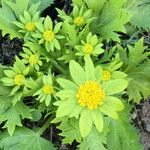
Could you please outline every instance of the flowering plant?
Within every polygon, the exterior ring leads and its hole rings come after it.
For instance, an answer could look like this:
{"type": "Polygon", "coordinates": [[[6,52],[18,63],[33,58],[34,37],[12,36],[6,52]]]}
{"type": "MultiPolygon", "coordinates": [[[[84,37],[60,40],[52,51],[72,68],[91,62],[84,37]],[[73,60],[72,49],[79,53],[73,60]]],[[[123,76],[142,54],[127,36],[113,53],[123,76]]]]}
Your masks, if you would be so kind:
{"type": "Polygon", "coordinates": [[[26,150],[38,150],[42,149],[47,150],[52,150],[56,148],[52,143],[41,136],[49,126],[57,126],[63,139],[61,140],[65,144],[71,144],[76,141],[80,150],[119,150],[123,149],[142,150],[143,148],[138,139],[138,133],[131,124],[129,118],[129,113],[131,110],[130,99],[139,103],[143,96],[145,99],[149,94],[150,84],[144,84],[149,82],[149,62],[148,57],[150,54],[145,47],[142,38],[132,46],[127,46],[128,50],[118,43],[121,42],[120,32],[125,32],[125,24],[128,23],[132,15],[130,11],[125,7],[128,3],[124,0],[114,0],[104,1],[95,0],[91,1],[87,0],[73,0],[72,6],[72,10],[69,15],[63,10],[57,9],[58,15],[58,20],[53,20],[48,16],[42,17],[42,13],[48,4],[52,4],[52,0],[26,0],[22,1],[18,0],[2,0],[0,11],[0,19],[4,20],[0,24],[3,34],[9,34],[11,38],[18,37],[24,40],[23,50],[16,58],[12,67],[5,67],[0,64],[0,122],[4,129],[0,136],[0,149],[11,150],[23,149],[26,145],[26,150]],[[142,74],[145,78],[140,78],[142,74]],[[133,136],[130,136],[132,132],[133,136]]]}

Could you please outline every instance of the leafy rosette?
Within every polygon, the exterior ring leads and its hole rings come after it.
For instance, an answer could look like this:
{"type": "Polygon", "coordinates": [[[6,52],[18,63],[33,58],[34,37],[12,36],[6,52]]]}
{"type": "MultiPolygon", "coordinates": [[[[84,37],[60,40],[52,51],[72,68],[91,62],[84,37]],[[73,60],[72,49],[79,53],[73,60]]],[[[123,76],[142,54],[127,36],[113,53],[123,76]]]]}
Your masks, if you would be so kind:
{"type": "Polygon", "coordinates": [[[70,69],[70,74],[73,81],[61,78],[58,78],[57,81],[61,86],[63,89],[61,90],[55,95],[62,99],[58,101],[53,104],[59,107],[58,108],[56,114],[56,118],[60,118],[66,116],[70,118],[74,117],[78,119],[79,119],[79,127],[82,137],[86,137],[91,131],[93,125],[95,125],[96,129],[100,132],[102,132],[103,128],[103,117],[107,116],[112,118],[114,119],[118,119],[118,115],[117,112],[122,111],[124,107],[123,102],[118,98],[116,94],[118,94],[122,92],[127,88],[128,83],[125,78],[111,80],[111,79],[107,82],[103,82],[101,68],[98,72],[94,67],[93,63],[90,57],[88,56],[86,57],[85,58],[85,68],[83,69],[76,61],[72,60],[71,60],[69,65],[70,69]]]}

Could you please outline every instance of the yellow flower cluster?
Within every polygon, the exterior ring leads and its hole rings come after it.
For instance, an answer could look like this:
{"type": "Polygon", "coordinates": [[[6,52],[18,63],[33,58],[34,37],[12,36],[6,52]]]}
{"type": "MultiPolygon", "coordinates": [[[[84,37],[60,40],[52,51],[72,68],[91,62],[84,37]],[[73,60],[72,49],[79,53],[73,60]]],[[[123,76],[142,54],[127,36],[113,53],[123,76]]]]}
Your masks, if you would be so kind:
{"type": "Polygon", "coordinates": [[[88,81],[83,84],[81,85],[80,86],[76,95],[76,97],[78,101],[78,103],[82,106],[87,106],[89,110],[90,109],[96,109],[98,106],[103,104],[103,99],[104,101],[105,94],[100,85],[101,84],[99,84],[95,81],[88,81]]]}

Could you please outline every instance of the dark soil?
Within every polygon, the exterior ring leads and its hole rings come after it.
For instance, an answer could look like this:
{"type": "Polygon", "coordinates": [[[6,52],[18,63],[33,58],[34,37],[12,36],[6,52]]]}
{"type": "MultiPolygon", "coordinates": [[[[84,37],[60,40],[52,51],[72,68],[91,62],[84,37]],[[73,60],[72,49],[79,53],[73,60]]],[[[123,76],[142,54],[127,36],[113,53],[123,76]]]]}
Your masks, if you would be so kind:
{"type": "MultiPolygon", "coordinates": [[[[150,150],[150,98],[146,101],[142,101],[140,105],[136,106],[132,114],[131,114],[133,121],[135,125],[138,129],[140,133],[141,137],[141,141],[144,145],[145,149],[143,150],[150,150]]],[[[15,57],[15,55],[18,55],[21,50],[22,52],[22,47],[23,41],[17,38],[16,38],[11,41],[8,35],[2,36],[0,31],[0,62],[1,64],[9,66],[13,64],[15,57]]],[[[61,142],[62,137],[58,136],[59,132],[59,130],[57,130],[55,126],[50,126],[44,134],[43,137],[44,137],[49,140],[51,140],[58,148],[59,146],[59,150],[75,150],[76,148],[76,143],[74,143],[71,145],[62,145],[61,142]]],[[[56,7],[61,9],[63,8],[68,14],[72,8],[71,8],[70,4],[70,0],[55,0],[55,2],[52,6],[47,8],[42,14],[42,16],[50,15],[51,16],[53,20],[57,19],[57,13],[55,9],[56,7]]],[[[145,42],[148,44],[149,44],[149,40],[145,42]]],[[[148,35],[147,32],[146,35],[148,35]]]]}
{"type": "Polygon", "coordinates": [[[9,66],[13,64],[15,57],[15,55],[18,55],[21,50],[22,52],[22,44],[23,44],[22,40],[21,40],[17,38],[16,38],[12,40],[11,41],[8,35],[6,35],[3,37],[0,32],[0,62],[1,64],[9,66]]]}

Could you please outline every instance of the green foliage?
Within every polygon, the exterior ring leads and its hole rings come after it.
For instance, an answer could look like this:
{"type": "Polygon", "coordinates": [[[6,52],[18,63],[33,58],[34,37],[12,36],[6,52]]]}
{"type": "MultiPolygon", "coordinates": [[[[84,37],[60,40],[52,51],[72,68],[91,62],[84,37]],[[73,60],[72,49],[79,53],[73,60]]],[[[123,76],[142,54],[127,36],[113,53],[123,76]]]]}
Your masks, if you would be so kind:
{"type": "Polygon", "coordinates": [[[26,105],[21,102],[17,103],[14,107],[8,106],[12,104],[9,102],[6,103],[5,101],[7,100],[8,102],[10,99],[11,98],[4,99],[4,97],[1,97],[1,101],[0,101],[3,105],[3,109],[1,114],[0,115],[0,122],[5,121],[6,121],[5,126],[4,124],[4,128],[7,128],[9,134],[12,136],[14,132],[16,126],[22,126],[21,120],[26,118],[31,119],[32,119],[31,112],[31,110],[26,105]]]}
{"type": "Polygon", "coordinates": [[[11,138],[6,132],[0,135],[0,139],[1,139],[0,143],[0,147],[4,149],[5,150],[18,150],[22,149],[27,150],[42,150],[40,149],[49,150],[55,150],[55,149],[52,144],[52,143],[48,141],[41,137],[40,136],[38,133],[26,128],[17,128],[14,135],[11,138]]]}
{"type": "Polygon", "coordinates": [[[16,32],[17,27],[11,23],[14,21],[16,21],[16,20],[15,16],[13,12],[9,7],[7,4],[3,3],[2,4],[2,8],[0,8],[0,20],[4,20],[0,22],[0,28],[2,31],[3,35],[7,34],[8,33],[9,33],[11,38],[17,37],[21,37],[21,36],[20,34],[16,32]]]}
{"type": "Polygon", "coordinates": [[[64,137],[63,142],[64,143],[68,143],[70,144],[75,140],[80,143],[81,141],[81,136],[79,131],[79,127],[78,120],[74,118],[73,118],[69,120],[68,119],[64,119],[62,123],[61,123],[59,127],[58,125],[58,129],[62,130],[62,133],[60,133],[60,136],[64,137]]]}
{"type": "Polygon", "coordinates": [[[0,29],[2,30],[3,34],[4,35],[8,33],[8,35],[9,33],[11,38],[17,37],[21,38],[25,37],[20,33],[16,31],[18,31],[18,27],[13,24],[13,22],[18,21],[20,15],[23,15],[24,12],[28,10],[30,13],[35,14],[37,12],[37,8],[40,13],[47,7],[48,3],[49,5],[53,3],[53,0],[26,0],[22,1],[18,0],[12,1],[14,0],[3,0],[2,3],[2,7],[0,9],[0,20],[4,20],[0,22],[0,29]]]}
{"type": "Polygon", "coordinates": [[[147,0],[142,1],[120,0],[73,0],[73,9],[70,14],[66,14],[65,11],[57,9],[58,13],[58,19],[54,21],[48,16],[41,18],[41,12],[50,4],[52,4],[53,0],[3,0],[0,10],[0,28],[4,34],[10,34],[11,38],[18,37],[24,40],[23,50],[15,60],[13,66],[9,67],[0,66],[0,122],[3,129],[0,136],[0,148],[4,150],[18,150],[22,149],[29,150],[51,150],[55,149],[51,143],[43,138],[41,136],[51,123],[58,123],[59,135],[63,137],[62,143],[71,144],[76,140],[79,144],[78,148],[81,150],[119,150],[123,149],[142,150],[142,146],[138,142],[139,138],[137,132],[131,124],[129,118],[130,110],[127,105],[128,101],[133,100],[138,103],[143,98],[147,98],[149,94],[150,84],[150,64],[149,57],[150,53],[144,45],[143,38],[134,44],[124,48],[119,45],[117,47],[116,42],[122,42],[120,38],[120,34],[125,33],[125,24],[130,22],[134,25],[147,29],[149,24],[142,20],[141,17],[149,5],[147,0]],[[138,16],[144,25],[137,23],[138,16]],[[125,94],[128,95],[125,102],[122,98],[125,94]],[[140,11],[132,15],[133,10],[140,11]]]}
{"type": "Polygon", "coordinates": [[[91,134],[87,136],[82,142],[79,146],[79,149],[82,150],[99,150],[97,149],[103,150],[107,150],[104,146],[103,144],[105,144],[105,137],[101,134],[99,134],[94,128],[91,133],[89,133],[91,134]]]}
{"type": "Polygon", "coordinates": [[[144,97],[145,98],[147,98],[149,94],[150,83],[149,72],[150,74],[148,57],[150,54],[150,52],[144,50],[148,47],[144,46],[143,45],[143,39],[140,39],[135,45],[134,47],[130,46],[128,46],[129,52],[129,54],[126,53],[126,49],[124,49],[120,47],[118,49],[120,56],[120,57],[123,62],[123,64],[122,69],[128,74],[128,78],[130,78],[130,81],[127,89],[129,97],[129,100],[133,100],[132,99],[136,102],[139,103],[142,98],[142,94],[144,97]],[[139,64],[143,63],[143,65],[141,65],[139,64]]]}
{"type": "Polygon", "coordinates": [[[113,120],[110,122],[109,129],[110,131],[108,133],[107,138],[108,136],[107,142],[108,146],[108,150],[115,150],[113,149],[122,150],[120,149],[127,150],[143,150],[143,146],[140,144],[139,139],[140,139],[137,131],[131,124],[129,120],[129,113],[131,109],[130,106],[129,107],[127,103],[126,106],[124,110],[119,115],[119,119],[117,120],[113,120]]]}
{"type": "Polygon", "coordinates": [[[111,39],[115,41],[120,42],[119,36],[120,35],[116,33],[116,31],[125,32],[126,32],[124,26],[130,19],[131,15],[129,14],[127,10],[123,9],[123,8],[125,1],[126,0],[108,0],[110,1],[106,2],[102,9],[100,14],[96,22],[92,24],[94,25],[92,27],[94,30],[94,32],[101,34],[103,38],[107,40],[108,42],[111,39]],[[96,28],[96,24],[98,25],[96,28]]]}
{"type": "MultiPolygon", "coordinates": [[[[123,32],[125,33],[126,31],[124,27],[125,24],[130,21],[131,15],[126,8],[125,10],[124,7],[125,3],[126,5],[126,0],[110,0],[108,1],[104,0],[100,1],[96,0],[91,1],[89,0],[83,0],[83,2],[89,7],[87,8],[91,8],[93,12],[93,16],[97,17],[96,18],[96,20],[94,20],[91,26],[91,30],[95,33],[99,34],[105,39],[108,41],[113,40],[119,42],[120,42],[119,34],[115,32],[123,32]]],[[[79,1],[75,1],[76,4],[80,5],[80,3],[79,1]]]]}
{"type": "Polygon", "coordinates": [[[127,7],[131,13],[133,13],[134,14],[131,19],[130,22],[132,25],[136,27],[145,29],[147,32],[150,28],[150,18],[149,20],[150,12],[150,0],[128,0],[128,4],[127,7]]]}

